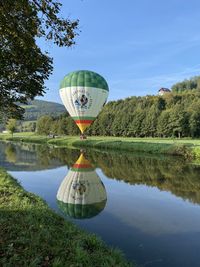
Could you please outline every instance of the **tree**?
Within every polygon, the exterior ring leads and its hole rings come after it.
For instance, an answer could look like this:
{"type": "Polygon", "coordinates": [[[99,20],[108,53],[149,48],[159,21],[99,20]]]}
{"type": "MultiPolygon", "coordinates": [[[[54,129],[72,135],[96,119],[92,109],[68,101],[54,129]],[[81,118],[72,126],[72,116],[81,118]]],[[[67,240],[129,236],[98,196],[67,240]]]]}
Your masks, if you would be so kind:
{"type": "Polygon", "coordinates": [[[66,120],[66,128],[68,135],[76,135],[80,134],[80,130],[79,129],[75,123],[72,119],[71,117],[67,117],[66,120]]]}
{"type": "Polygon", "coordinates": [[[169,124],[170,117],[170,113],[173,112],[169,109],[170,110],[166,110],[162,112],[158,118],[157,131],[158,135],[162,137],[168,137],[172,136],[172,134],[173,130],[169,124]]]}
{"type": "Polygon", "coordinates": [[[67,131],[66,122],[66,118],[62,117],[64,118],[55,119],[51,127],[51,132],[55,135],[64,135],[68,133],[67,131]]]}
{"type": "Polygon", "coordinates": [[[61,4],[55,0],[22,0],[18,1],[8,0],[2,0],[0,3],[0,118],[4,117],[8,118],[12,117],[17,119],[22,118],[24,110],[17,103],[23,103],[25,104],[36,96],[43,95],[45,91],[44,81],[48,78],[52,71],[52,61],[47,52],[42,53],[36,42],[36,37],[43,37],[47,40],[52,40],[57,46],[71,46],[75,43],[74,39],[77,34],[78,20],[70,21],[72,20],[60,18],[59,15],[61,4]]]}
{"type": "Polygon", "coordinates": [[[134,112],[134,116],[132,121],[129,125],[129,131],[131,136],[138,137],[143,137],[144,135],[142,128],[142,123],[146,115],[145,110],[143,110],[140,108],[139,108],[134,112]]]}
{"type": "Polygon", "coordinates": [[[17,155],[15,146],[11,145],[13,144],[8,144],[6,147],[5,151],[6,159],[8,162],[12,163],[16,163],[17,159],[17,155]]]}
{"type": "Polygon", "coordinates": [[[188,115],[183,109],[183,105],[182,107],[179,103],[178,105],[175,105],[171,113],[170,112],[169,125],[170,125],[173,132],[173,135],[180,138],[182,136],[187,136],[188,134],[189,129],[188,120],[188,115]]]}
{"type": "Polygon", "coordinates": [[[196,111],[193,111],[190,117],[189,122],[190,130],[192,138],[193,137],[199,137],[200,135],[200,111],[198,110],[194,110],[196,111]]]}
{"type": "Polygon", "coordinates": [[[199,89],[200,83],[200,76],[195,76],[188,80],[187,79],[182,82],[176,83],[176,84],[172,86],[172,91],[174,92],[178,92],[180,93],[184,91],[189,90],[199,89]]]}
{"type": "Polygon", "coordinates": [[[6,125],[6,129],[11,132],[11,133],[13,137],[14,132],[16,131],[17,125],[17,121],[14,119],[9,119],[6,125]]]}
{"type": "Polygon", "coordinates": [[[45,116],[43,116],[38,119],[37,124],[37,133],[43,135],[43,134],[45,135],[49,135],[51,132],[51,128],[53,124],[53,120],[52,117],[51,117],[47,115],[45,116]]]}

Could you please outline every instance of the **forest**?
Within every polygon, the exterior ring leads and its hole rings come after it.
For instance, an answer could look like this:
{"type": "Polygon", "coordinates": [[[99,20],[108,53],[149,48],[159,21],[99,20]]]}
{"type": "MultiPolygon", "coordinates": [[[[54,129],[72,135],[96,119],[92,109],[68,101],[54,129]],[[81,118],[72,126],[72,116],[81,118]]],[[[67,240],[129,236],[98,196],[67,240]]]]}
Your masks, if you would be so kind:
{"type": "MultiPolygon", "coordinates": [[[[107,136],[141,137],[190,137],[195,138],[200,137],[200,91],[196,89],[192,90],[186,90],[179,93],[168,93],[162,96],[153,96],[135,97],[135,96],[121,100],[109,102],[103,109],[91,127],[86,132],[87,135],[107,136]]],[[[37,131],[39,134],[72,135],[80,134],[78,128],[67,113],[56,118],[49,116],[43,116],[38,119],[37,124],[37,131]]]]}
{"type": "MultiPolygon", "coordinates": [[[[112,101],[108,102],[100,113],[98,117],[86,132],[86,135],[105,136],[141,137],[162,137],[166,138],[171,137],[189,137],[196,138],[200,137],[200,75],[173,85],[170,93],[166,93],[162,95],[133,96],[122,100],[112,101]]],[[[19,121],[18,131],[37,131],[38,134],[47,135],[51,134],[60,136],[63,135],[76,135],[80,134],[79,130],[62,105],[38,100],[33,102],[26,109],[25,118],[26,122],[22,125],[19,121]],[[38,118],[36,125],[29,121],[38,118]]]]}

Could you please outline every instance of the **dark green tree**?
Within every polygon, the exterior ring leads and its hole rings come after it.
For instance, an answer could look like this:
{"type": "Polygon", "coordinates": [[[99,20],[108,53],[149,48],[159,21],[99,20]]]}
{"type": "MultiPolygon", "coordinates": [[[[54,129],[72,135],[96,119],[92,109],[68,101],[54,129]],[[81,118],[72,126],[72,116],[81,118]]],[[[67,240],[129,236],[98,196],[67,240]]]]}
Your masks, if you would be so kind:
{"type": "Polygon", "coordinates": [[[170,126],[173,132],[173,134],[175,137],[179,137],[179,138],[183,136],[187,136],[189,131],[188,118],[188,114],[183,110],[183,106],[181,105],[176,105],[173,109],[170,114],[169,122],[169,126],[170,126]]]}
{"type": "Polygon", "coordinates": [[[145,111],[140,108],[138,108],[134,113],[133,119],[130,123],[129,126],[129,130],[130,136],[137,137],[143,137],[144,135],[144,133],[142,127],[142,123],[145,117],[146,116],[145,111]]]}
{"type": "Polygon", "coordinates": [[[168,137],[172,136],[172,129],[170,124],[169,126],[170,116],[171,110],[166,110],[164,111],[160,114],[160,115],[158,119],[157,130],[157,132],[158,136],[163,137],[168,137]]]}
{"type": "Polygon", "coordinates": [[[47,52],[42,52],[36,42],[36,37],[43,37],[47,40],[52,40],[57,46],[66,46],[70,47],[75,43],[74,39],[77,34],[78,20],[72,21],[68,19],[64,19],[59,16],[61,5],[57,0],[2,0],[0,3],[0,118],[6,117],[21,118],[24,110],[17,103],[22,103],[26,104],[30,99],[34,99],[34,97],[43,95],[45,91],[44,81],[48,78],[52,71],[52,61],[47,52]]]}
{"type": "Polygon", "coordinates": [[[177,93],[181,93],[185,91],[190,90],[200,89],[200,76],[196,76],[188,80],[184,80],[183,82],[176,83],[176,84],[172,86],[172,91],[177,93]]]}
{"type": "Polygon", "coordinates": [[[193,111],[191,115],[189,121],[191,136],[194,137],[199,137],[200,135],[200,111],[193,111]]]}
{"type": "Polygon", "coordinates": [[[45,115],[47,116],[43,116],[38,119],[37,124],[37,133],[43,135],[50,135],[48,134],[52,133],[53,118],[49,116],[45,115]]]}

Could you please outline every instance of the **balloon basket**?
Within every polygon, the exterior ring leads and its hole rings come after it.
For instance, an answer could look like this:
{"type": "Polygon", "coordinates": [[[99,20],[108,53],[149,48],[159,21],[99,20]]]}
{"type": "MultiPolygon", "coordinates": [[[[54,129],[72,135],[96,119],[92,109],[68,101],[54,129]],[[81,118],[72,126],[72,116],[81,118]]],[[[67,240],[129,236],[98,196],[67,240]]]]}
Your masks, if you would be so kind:
{"type": "Polygon", "coordinates": [[[80,140],[86,140],[88,138],[83,134],[80,135],[80,140]]]}

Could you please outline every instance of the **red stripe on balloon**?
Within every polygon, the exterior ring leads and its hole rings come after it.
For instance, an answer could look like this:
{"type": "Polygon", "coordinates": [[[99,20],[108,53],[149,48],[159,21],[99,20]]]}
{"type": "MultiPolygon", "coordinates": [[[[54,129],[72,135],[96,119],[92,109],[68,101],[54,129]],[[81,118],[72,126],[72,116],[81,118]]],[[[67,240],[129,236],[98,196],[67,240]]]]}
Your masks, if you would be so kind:
{"type": "Polygon", "coordinates": [[[74,163],[73,168],[91,168],[91,165],[89,164],[75,164],[74,163]]]}
{"type": "Polygon", "coordinates": [[[88,124],[93,122],[93,120],[75,120],[76,123],[84,123],[88,124]]]}

